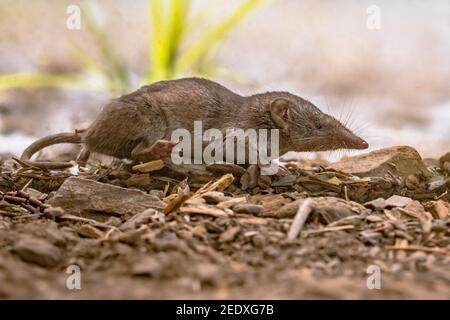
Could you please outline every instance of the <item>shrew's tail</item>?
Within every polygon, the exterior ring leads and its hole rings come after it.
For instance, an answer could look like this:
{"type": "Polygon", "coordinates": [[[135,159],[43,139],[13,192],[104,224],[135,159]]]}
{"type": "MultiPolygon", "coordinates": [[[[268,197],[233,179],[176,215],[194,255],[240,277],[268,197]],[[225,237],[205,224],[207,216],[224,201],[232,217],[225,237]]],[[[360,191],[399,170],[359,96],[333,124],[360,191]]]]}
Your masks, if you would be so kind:
{"type": "Polygon", "coordinates": [[[32,167],[36,167],[44,169],[62,169],[71,167],[74,164],[70,162],[34,161],[30,160],[33,155],[37,152],[44,148],[55,144],[66,143],[78,144],[82,142],[82,137],[79,132],[74,132],[70,133],[60,133],[52,135],[47,136],[39,139],[26,148],[20,158],[20,162],[32,167]]]}

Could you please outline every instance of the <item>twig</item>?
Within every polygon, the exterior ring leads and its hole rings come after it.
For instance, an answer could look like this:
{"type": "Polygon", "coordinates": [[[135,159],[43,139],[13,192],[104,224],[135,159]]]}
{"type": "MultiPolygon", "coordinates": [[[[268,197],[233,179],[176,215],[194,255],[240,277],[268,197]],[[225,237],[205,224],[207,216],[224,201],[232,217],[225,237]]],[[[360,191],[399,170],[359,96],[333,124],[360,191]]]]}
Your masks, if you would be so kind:
{"type": "Polygon", "coordinates": [[[404,247],[394,246],[387,246],[386,248],[389,250],[401,250],[416,251],[420,251],[432,253],[436,253],[445,255],[450,256],[450,250],[443,248],[431,247],[427,247],[415,245],[412,245],[404,247]]]}
{"type": "Polygon", "coordinates": [[[96,220],[80,217],[69,214],[65,214],[63,215],[58,217],[58,219],[62,220],[66,220],[80,222],[85,222],[90,224],[93,226],[101,228],[108,228],[108,229],[113,228],[115,227],[96,221],[96,220]]]}
{"type": "Polygon", "coordinates": [[[18,216],[14,216],[13,218],[14,220],[18,220],[32,218],[38,218],[44,215],[43,213],[35,213],[31,214],[18,216]]]}
{"type": "Polygon", "coordinates": [[[449,190],[445,190],[445,192],[444,192],[440,195],[437,197],[435,197],[435,200],[438,200],[446,195],[447,195],[448,191],[449,190]]]}
{"type": "Polygon", "coordinates": [[[306,220],[311,212],[312,212],[314,203],[312,199],[311,198],[307,198],[299,207],[295,217],[291,226],[288,233],[287,238],[290,241],[294,240],[299,234],[303,227],[306,220]]]}
{"type": "Polygon", "coordinates": [[[32,182],[33,180],[33,178],[30,178],[26,183],[21,189],[20,191],[25,192],[25,191],[29,186],[32,182]]]}
{"type": "Polygon", "coordinates": [[[316,230],[305,231],[307,232],[307,235],[313,234],[317,234],[327,232],[345,230],[353,229],[356,227],[353,225],[342,225],[344,226],[326,227],[316,230]]]}

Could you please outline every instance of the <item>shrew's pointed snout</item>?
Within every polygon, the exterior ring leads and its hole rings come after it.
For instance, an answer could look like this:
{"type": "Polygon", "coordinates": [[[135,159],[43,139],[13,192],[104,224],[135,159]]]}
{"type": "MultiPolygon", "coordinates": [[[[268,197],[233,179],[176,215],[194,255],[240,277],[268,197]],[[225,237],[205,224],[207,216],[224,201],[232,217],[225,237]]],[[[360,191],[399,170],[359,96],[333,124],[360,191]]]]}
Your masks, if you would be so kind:
{"type": "Polygon", "coordinates": [[[354,145],[352,147],[356,149],[362,150],[363,149],[367,149],[369,146],[369,144],[364,140],[360,138],[358,138],[357,141],[355,141],[354,145]]]}

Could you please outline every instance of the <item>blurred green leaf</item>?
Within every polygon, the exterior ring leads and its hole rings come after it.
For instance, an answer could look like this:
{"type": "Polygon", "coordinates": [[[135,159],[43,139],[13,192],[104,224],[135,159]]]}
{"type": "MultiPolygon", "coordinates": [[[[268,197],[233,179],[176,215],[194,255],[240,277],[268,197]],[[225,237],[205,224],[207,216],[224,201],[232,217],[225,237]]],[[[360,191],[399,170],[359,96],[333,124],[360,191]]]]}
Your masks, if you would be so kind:
{"type": "MultiPolygon", "coordinates": [[[[213,76],[218,69],[213,58],[217,46],[247,15],[268,0],[244,0],[230,16],[210,30],[201,35],[200,39],[184,52],[180,51],[186,34],[195,28],[194,22],[208,16],[209,10],[197,13],[195,17],[189,17],[189,11],[192,0],[149,0],[151,30],[149,45],[149,66],[144,76],[145,82],[151,82],[167,79],[172,79],[187,73],[202,76],[213,76]]],[[[82,6],[82,12],[85,29],[92,38],[98,54],[94,57],[79,45],[73,44],[72,55],[82,69],[84,73],[89,72],[94,74],[102,80],[103,86],[111,95],[116,96],[129,92],[131,85],[128,67],[111,42],[111,37],[107,29],[97,24],[88,6],[82,6]]],[[[73,86],[86,89],[91,89],[88,84],[81,82],[80,76],[39,73],[35,74],[19,73],[13,74],[0,75],[0,90],[21,87],[64,87],[73,86]]],[[[229,72],[228,76],[238,78],[237,74],[229,72]]],[[[223,69],[222,74],[226,73],[223,69]]]]}
{"type": "Polygon", "coordinates": [[[57,88],[79,86],[81,82],[79,76],[74,76],[64,75],[37,73],[38,74],[28,73],[19,73],[15,74],[0,74],[0,90],[12,89],[22,87],[59,87],[57,88]]]}
{"type": "Polygon", "coordinates": [[[82,11],[87,31],[93,38],[100,56],[100,61],[96,67],[91,58],[90,61],[86,55],[80,57],[94,69],[102,70],[102,75],[110,93],[114,95],[120,95],[128,92],[130,85],[128,75],[128,69],[126,64],[117,53],[117,52],[110,42],[110,38],[106,30],[100,27],[95,21],[87,7],[83,7],[82,11]]]}
{"type": "Polygon", "coordinates": [[[195,64],[215,45],[229,34],[245,17],[259,6],[268,0],[247,0],[237,8],[234,13],[210,31],[201,39],[183,54],[179,59],[176,66],[177,72],[182,72],[186,70],[192,69],[195,64]]]}
{"type": "Polygon", "coordinates": [[[160,0],[150,0],[149,5],[152,24],[152,29],[150,45],[150,67],[147,73],[147,80],[150,82],[173,77],[174,64],[183,35],[187,20],[186,18],[190,2],[187,0],[172,0],[170,3],[170,8],[168,16],[165,15],[164,1],[160,0]]]}

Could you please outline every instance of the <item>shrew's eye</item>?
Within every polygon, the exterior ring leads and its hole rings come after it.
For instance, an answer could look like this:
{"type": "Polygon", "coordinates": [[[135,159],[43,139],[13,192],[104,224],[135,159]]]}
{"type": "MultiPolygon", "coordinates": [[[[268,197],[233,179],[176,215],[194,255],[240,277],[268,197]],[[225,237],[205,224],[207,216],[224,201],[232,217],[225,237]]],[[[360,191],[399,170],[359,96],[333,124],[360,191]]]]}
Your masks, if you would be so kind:
{"type": "Polygon", "coordinates": [[[316,129],[322,129],[322,125],[320,123],[316,123],[316,125],[315,123],[316,129]]]}

